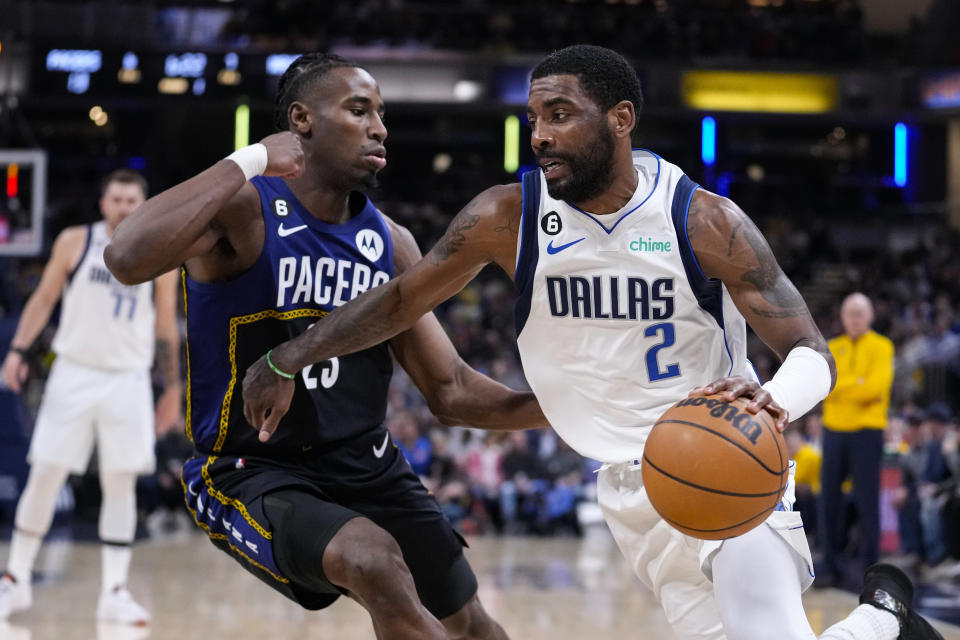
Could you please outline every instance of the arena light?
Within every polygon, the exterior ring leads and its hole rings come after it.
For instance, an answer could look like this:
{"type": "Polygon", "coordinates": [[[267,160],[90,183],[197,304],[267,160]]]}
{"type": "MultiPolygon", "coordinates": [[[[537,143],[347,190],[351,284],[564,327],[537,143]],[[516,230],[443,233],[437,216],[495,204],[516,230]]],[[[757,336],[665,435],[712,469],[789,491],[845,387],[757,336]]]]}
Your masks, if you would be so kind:
{"type": "Polygon", "coordinates": [[[140,82],[142,75],[138,67],[139,63],[139,58],[135,53],[128,51],[123,56],[121,69],[118,70],[118,82],[126,84],[134,84],[140,82]]]}
{"type": "Polygon", "coordinates": [[[167,55],[164,61],[164,71],[167,76],[178,77],[198,78],[203,76],[207,65],[207,58],[205,54],[192,52],[178,55],[174,54],[167,55]]]}
{"type": "Polygon", "coordinates": [[[233,86],[239,85],[242,79],[241,75],[238,71],[229,69],[220,69],[217,74],[217,82],[222,85],[233,86]]]}
{"type": "Polygon", "coordinates": [[[142,77],[142,72],[138,69],[129,69],[121,68],[118,72],[118,82],[125,84],[134,84],[139,83],[142,77]]]}
{"type": "Polygon", "coordinates": [[[897,187],[905,187],[908,182],[908,167],[909,133],[908,128],[903,122],[897,122],[894,128],[894,181],[897,187]]]}
{"type": "Polygon", "coordinates": [[[701,157],[704,164],[710,166],[715,165],[716,155],[716,123],[714,118],[710,116],[706,116],[702,119],[701,126],[701,157]]]}
{"type": "Polygon", "coordinates": [[[510,115],[505,119],[504,128],[504,170],[508,173],[514,173],[519,169],[520,126],[519,119],[516,115],[510,115]]]}
{"type": "Polygon", "coordinates": [[[702,110],[783,113],[822,113],[830,111],[836,106],[838,93],[836,76],[822,74],[758,72],[702,71],[688,71],[683,74],[682,89],[683,98],[688,107],[702,110]]]}
{"type": "Polygon", "coordinates": [[[235,114],[235,135],[234,144],[235,150],[249,145],[249,134],[250,112],[249,105],[241,104],[236,107],[235,114]]]}
{"type": "Polygon", "coordinates": [[[163,94],[181,94],[186,93],[189,88],[189,83],[187,79],[182,77],[163,77],[158,83],[158,91],[163,94]]]}
{"type": "Polygon", "coordinates": [[[89,89],[90,83],[90,73],[87,72],[78,71],[69,73],[67,80],[67,90],[71,93],[79,95],[84,93],[89,89]]]}
{"type": "Polygon", "coordinates": [[[102,65],[102,52],[98,50],[82,50],[54,49],[49,51],[46,57],[46,70],[51,71],[62,71],[72,73],[93,73],[99,71],[102,65]]]}
{"type": "Polygon", "coordinates": [[[265,64],[265,69],[268,76],[279,76],[283,74],[293,61],[299,57],[299,54],[271,54],[266,57],[265,64]]]}
{"type": "Polygon", "coordinates": [[[16,163],[12,163],[7,166],[6,179],[6,193],[8,198],[17,198],[19,191],[19,165],[16,163]]]}

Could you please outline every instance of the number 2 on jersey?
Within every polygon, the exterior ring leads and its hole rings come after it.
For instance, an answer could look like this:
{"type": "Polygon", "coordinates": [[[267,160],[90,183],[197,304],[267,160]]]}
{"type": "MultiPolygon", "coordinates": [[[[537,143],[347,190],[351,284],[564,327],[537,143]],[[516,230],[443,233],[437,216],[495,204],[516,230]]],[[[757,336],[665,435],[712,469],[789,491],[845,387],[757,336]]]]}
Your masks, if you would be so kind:
{"type": "Polygon", "coordinates": [[[648,326],[644,332],[644,337],[651,337],[658,336],[662,338],[661,342],[649,348],[646,354],[646,362],[649,380],[652,382],[681,375],[679,365],[675,363],[667,365],[665,370],[662,370],[658,361],[658,354],[660,350],[675,345],[675,329],[673,323],[664,322],[648,326]]]}

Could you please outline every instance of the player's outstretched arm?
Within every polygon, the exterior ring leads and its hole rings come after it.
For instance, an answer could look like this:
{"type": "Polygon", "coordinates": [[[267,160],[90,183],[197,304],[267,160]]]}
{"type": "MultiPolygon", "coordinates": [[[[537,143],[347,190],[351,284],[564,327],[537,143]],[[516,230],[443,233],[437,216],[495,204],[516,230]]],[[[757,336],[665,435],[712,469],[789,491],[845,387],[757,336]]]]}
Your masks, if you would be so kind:
{"type": "Polygon", "coordinates": [[[243,382],[244,415],[252,426],[261,430],[260,439],[267,440],[287,410],[293,393],[293,382],[274,373],[273,368],[289,374],[300,370],[307,365],[364,349],[386,340],[411,327],[422,316],[461,290],[487,263],[496,262],[502,266],[514,263],[516,249],[516,221],[520,216],[522,195],[519,185],[492,187],[477,196],[456,216],[437,245],[423,258],[401,275],[380,286],[366,292],[326,316],[301,335],[274,348],[270,354],[270,364],[263,356],[248,369],[243,382]]]}
{"type": "Polygon", "coordinates": [[[46,325],[53,309],[60,297],[69,277],[70,272],[80,260],[88,231],[86,227],[78,226],[68,228],[61,232],[54,243],[50,258],[45,267],[39,284],[25,305],[11,343],[11,348],[3,362],[2,373],[4,381],[11,390],[18,393],[27,376],[27,367],[22,352],[30,348],[37,336],[46,325]]]}
{"type": "MultiPolygon", "coordinates": [[[[197,175],[149,199],[118,226],[104,254],[106,265],[118,280],[125,284],[136,284],[150,280],[179,266],[191,258],[209,253],[238,224],[245,224],[241,211],[259,211],[259,199],[255,189],[247,184],[247,173],[295,178],[303,172],[303,153],[299,137],[291,132],[283,132],[266,137],[259,144],[265,148],[265,162],[262,166],[242,168],[238,161],[224,159],[197,175]]],[[[256,144],[244,149],[262,151],[256,144]]]]}
{"type": "MultiPolygon", "coordinates": [[[[549,426],[533,393],[514,390],[482,374],[471,367],[462,359],[433,313],[426,313],[409,329],[397,335],[391,340],[391,347],[398,360],[426,399],[428,406],[441,423],[451,426],[467,426],[495,430],[517,430],[549,426]]],[[[408,230],[391,222],[391,233],[393,238],[396,274],[403,273],[422,257],[414,239],[408,230]]]]}
{"type": "Polygon", "coordinates": [[[789,419],[795,419],[825,397],[836,380],[836,370],[832,356],[801,295],[779,266],[766,240],[749,217],[732,201],[700,189],[695,192],[691,200],[686,230],[705,277],[721,280],[738,308],[753,330],[785,363],[790,359],[810,372],[811,376],[802,382],[810,387],[792,396],[798,402],[787,402],[785,397],[773,398],[778,393],[768,384],[763,388],[754,382],[740,378],[717,381],[698,391],[705,393],[727,392],[727,397],[750,396],[754,401],[748,409],[755,412],[765,406],[778,416],[778,423],[783,429],[789,419]]]}

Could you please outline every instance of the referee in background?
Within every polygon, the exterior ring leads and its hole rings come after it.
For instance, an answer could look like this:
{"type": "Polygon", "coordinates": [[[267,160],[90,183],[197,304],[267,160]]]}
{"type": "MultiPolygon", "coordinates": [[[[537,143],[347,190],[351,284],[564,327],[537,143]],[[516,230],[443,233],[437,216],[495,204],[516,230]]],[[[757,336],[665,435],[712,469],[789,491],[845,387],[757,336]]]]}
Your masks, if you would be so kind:
{"type": "Polygon", "coordinates": [[[823,403],[823,458],[821,472],[822,535],[825,566],[817,574],[822,587],[843,584],[847,575],[858,575],[864,569],[877,561],[879,553],[879,491],[883,446],[883,431],[886,426],[894,368],[894,346],[891,340],[870,329],[874,314],[870,300],[861,293],[852,293],[844,299],[840,314],[844,333],[828,342],[837,366],[837,384],[823,403]],[[853,480],[853,497],[859,517],[859,565],[847,573],[841,556],[845,542],[846,508],[841,486],[848,476],[853,480]]]}

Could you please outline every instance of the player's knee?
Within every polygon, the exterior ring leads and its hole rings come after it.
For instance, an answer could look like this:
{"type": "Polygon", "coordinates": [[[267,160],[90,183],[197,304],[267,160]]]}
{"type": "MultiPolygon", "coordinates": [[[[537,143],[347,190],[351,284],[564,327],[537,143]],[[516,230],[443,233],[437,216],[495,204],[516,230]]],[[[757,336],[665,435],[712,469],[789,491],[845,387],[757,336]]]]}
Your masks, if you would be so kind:
{"type": "Polygon", "coordinates": [[[400,575],[409,572],[404,562],[401,550],[395,539],[389,533],[366,518],[354,518],[346,523],[330,541],[323,555],[323,569],[329,581],[357,594],[362,595],[371,591],[383,590],[400,575]]]}
{"type": "Polygon", "coordinates": [[[441,621],[449,636],[453,640],[471,640],[475,638],[484,638],[488,636],[488,630],[492,621],[482,606],[478,598],[475,596],[458,611],[452,615],[444,618],[441,621]]]}
{"type": "Polygon", "coordinates": [[[791,625],[781,620],[775,620],[769,617],[754,617],[747,615],[733,621],[724,621],[724,634],[727,640],[769,640],[774,637],[778,640],[815,640],[816,636],[810,630],[799,628],[795,625],[791,625]]]}

